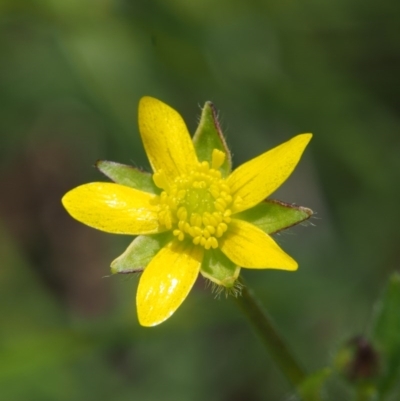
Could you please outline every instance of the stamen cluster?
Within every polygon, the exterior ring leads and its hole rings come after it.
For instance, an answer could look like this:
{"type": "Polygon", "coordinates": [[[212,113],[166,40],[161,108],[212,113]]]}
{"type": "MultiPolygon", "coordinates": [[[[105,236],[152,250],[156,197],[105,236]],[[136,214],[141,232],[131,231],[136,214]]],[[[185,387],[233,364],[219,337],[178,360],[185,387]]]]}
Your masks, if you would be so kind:
{"type": "Polygon", "coordinates": [[[188,237],[194,244],[203,246],[205,249],[218,248],[218,239],[222,237],[227,230],[230,223],[234,200],[231,195],[229,184],[221,177],[221,173],[218,169],[223,163],[225,156],[224,152],[214,149],[212,157],[212,166],[206,161],[197,164],[192,171],[176,178],[173,183],[168,183],[162,171],[158,170],[153,176],[155,184],[164,190],[159,197],[159,211],[158,216],[160,224],[173,231],[178,240],[183,241],[188,237]]]}

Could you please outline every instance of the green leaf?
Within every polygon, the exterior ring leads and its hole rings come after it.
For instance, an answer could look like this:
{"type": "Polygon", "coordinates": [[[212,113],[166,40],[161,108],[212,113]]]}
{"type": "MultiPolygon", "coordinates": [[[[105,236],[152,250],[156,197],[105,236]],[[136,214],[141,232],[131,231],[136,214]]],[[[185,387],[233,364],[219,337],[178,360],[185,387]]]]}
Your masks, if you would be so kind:
{"type": "Polygon", "coordinates": [[[322,399],[321,395],[321,391],[324,384],[327,379],[328,379],[332,372],[331,368],[325,368],[311,374],[303,381],[299,387],[298,391],[301,398],[308,401],[319,401],[322,399]]]}
{"type": "Polygon", "coordinates": [[[233,287],[240,273],[240,267],[237,266],[226,257],[221,251],[216,249],[217,250],[210,250],[206,252],[202,263],[201,270],[201,274],[206,278],[210,280],[216,284],[229,288],[233,287]]]}
{"type": "Polygon", "coordinates": [[[286,203],[276,200],[265,200],[265,201],[248,210],[238,213],[235,217],[251,223],[255,225],[268,234],[273,234],[279,231],[290,227],[306,220],[312,216],[313,212],[307,208],[286,203]]]}
{"type": "Polygon", "coordinates": [[[148,265],[151,260],[158,252],[162,248],[171,240],[171,232],[161,234],[144,236],[139,236],[135,238],[122,255],[115,259],[111,264],[111,272],[114,274],[118,273],[123,274],[138,272],[142,271],[148,265]]]}
{"type": "Polygon", "coordinates": [[[224,162],[220,168],[223,177],[227,177],[230,173],[232,168],[231,155],[221,130],[217,117],[217,113],[214,105],[210,102],[206,102],[204,106],[198,127],[193,138],[193,141],[197,156],[200,161],[208,161],[211,167],[212,157],[212,153],[215,148],[225,153],[226,157],[224,162]]]}
{"type": "Polygon", "coordinates": [[[121,164],[116,162],[103,160],[98,160],[95,165],[98,170],[109,178],[113,181],[119,184],[131,187],[142,191],[147,192],[154,194],[160,194],[160,189],[156,187],[153,181],[152,176],[150,173],[142,171],[132,166],[121,164]]]}
{"type": "Polygon", "coordinates": [[[383,395],[389,392],[393,386],[397,383],[400,378],[400,273],[394,273],[391,277],[387,288],[383,298],[378,305],[377,312],[375,316],[372,332],[372,338],[381,353],[381,358],[382,368],[381,377],[378,384],[378,390],[383,400],[383,395]]]}

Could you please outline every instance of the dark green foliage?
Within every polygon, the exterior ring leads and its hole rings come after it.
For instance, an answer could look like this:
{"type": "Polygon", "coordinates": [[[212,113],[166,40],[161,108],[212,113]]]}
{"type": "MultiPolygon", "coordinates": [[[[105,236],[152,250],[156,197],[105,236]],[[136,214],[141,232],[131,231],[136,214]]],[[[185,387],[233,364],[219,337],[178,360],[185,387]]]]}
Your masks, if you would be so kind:
{"type": "MultiPolygon", "coordinates": [[[[98,159],[115,160],[150,172],[137,129],[137,102],[143,95],[155,96],[180,111],[193,135],[204,103],[210,100],[215,104],[232,153],[233,167],[302,132],[314,132],[314,137],[294,174],[272,198],[308,207],[317,213],[310,220],[316,227],[295,227],[274,237],[300,264],[296,273],[277,271],[245,271],[245,276],[309,371],[317,371],[327,365],[342,339],[365,331],[372,305],[387,278],[399,266],[400,142],[399,136],[400,2],[306,1],[128,1],[3,0],[0,4],[0,182],[1,186],[0,215],[0,398],[10,401],[75,400],[117,401],[280,400],[288,398],[288,385],[272,365],[232,302],[221,296],[217,301],[201,280],[175,317],[154,330],[138,327],[134,302],[137,281],[134,276],[116,275],[108,279],[110,262],[123,252],[131,240],[93,231],[68,218],[59,201],[64,192],[84,182],[106,180],[91,166],[98,159]]],[[[395,372],[398,361],[395,337],[377,329],[377,338],[385,349],[387,372],[395,372]]],[[[335,386],[333,400],[349,400],[350,393],[335,386]]],[[[399,386],[395,383],[391,397],[399,399],[399,386]]],[[[396,322],[394,313],[381,321],[396,322]]]]}

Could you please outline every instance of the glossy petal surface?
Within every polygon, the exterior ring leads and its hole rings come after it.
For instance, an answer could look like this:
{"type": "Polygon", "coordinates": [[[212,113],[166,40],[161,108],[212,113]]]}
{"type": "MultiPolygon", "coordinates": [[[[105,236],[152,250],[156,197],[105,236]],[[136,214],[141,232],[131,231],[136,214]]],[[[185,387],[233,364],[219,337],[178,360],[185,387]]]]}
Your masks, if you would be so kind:
{"type": "Polygon", "coordinates": [[[167,319],[172,315],[185,299],[194,284],[199,273],[203,255],[203,248],[192,244],[175,241],[161,249],[148,265],[142,275],[139,284],[136,298],[139,322],[143,326],[153,326],[161,323],[167,319]]]}
{"type": "Polygon", "coordinates": [[[186,126],[181,116],[172,108],[160,101],[151,97],[144,97],[140,100],[139,107],[139,128],[144,146],[151,165],[154,171],[163,170],[167,179],[172,181],[176,177],[189,171],[192,165],[197,162],[197,158],[194,147],[186,126]]]}
{"type": "Polygon", "coordinates": [[[67,193],[62,199],[62,203],[72,217],[81,222],[87,225],[103,231],[119,234],[126,234],[135,235],[156,233],[160,231],[157,212],[157,207],[150,203],[155,197],[154,195],[117,184],[111,183],[90,183],[75,188],[67,193]]]}
{"type": "Polygon", "coordinates": [[[240,207],[235,211],[242,211],[250,208],[261,202],[277,189],[290,175],[299,161],[302,154],[305,148],[312,136],[311,134],[301,134],[240,166],[229,176],[228,181],[231,187],[231,195],[241,197],[242,201],[240,207]]]}
{"type": "Polygon", "coordinates": [[[255,268],[257,269],[270,268],[286,270],[296,270],[298,266],[296,261],[295,261],[281,249],[271,237],[255,226],[242,220],[232,219],[228,231],[220,242],[220,249],[230,260],[239,266],[246,268],[255,268]]]}

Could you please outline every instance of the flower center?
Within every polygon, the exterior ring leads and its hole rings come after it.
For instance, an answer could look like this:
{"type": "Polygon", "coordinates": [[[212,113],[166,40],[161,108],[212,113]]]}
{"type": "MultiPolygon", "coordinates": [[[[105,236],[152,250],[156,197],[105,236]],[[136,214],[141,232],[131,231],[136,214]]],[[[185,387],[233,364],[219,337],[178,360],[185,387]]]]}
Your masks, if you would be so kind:
{"type": "Polygon", "coordinates": [[[199,163],[187,174],[182,175],[176,178],[173,183],[168,183],[162,170],[158,170],[153,176],[155,184],[163,190],[159,199],[159,211],[158,216],[160,224],[173,231],[173,235],[182,241],[186,238],[191,239],[194,244],[203,246],[205,249],[218,248],[218,240],[227,230],[231,219],[233,200],[230,192],[230,188],[218,169],[224,162],[225,154],[215,148],[212,155],[212,166],[206,161],[199,163]]]}

